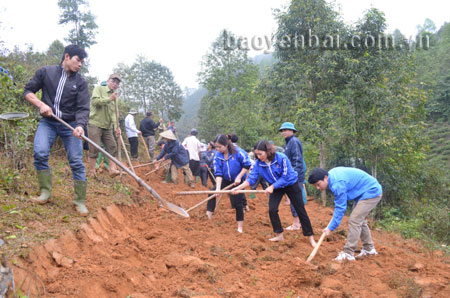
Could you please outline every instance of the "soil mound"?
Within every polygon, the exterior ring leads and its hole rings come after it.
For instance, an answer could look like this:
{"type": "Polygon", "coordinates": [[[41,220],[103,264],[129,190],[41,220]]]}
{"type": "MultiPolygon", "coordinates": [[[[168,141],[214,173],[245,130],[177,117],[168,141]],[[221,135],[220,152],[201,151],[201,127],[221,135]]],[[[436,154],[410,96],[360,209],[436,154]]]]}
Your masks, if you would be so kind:
{"type": "MultiPolygon", "coordinates": [[[[266,195],[258,195],[253,201],[247,197],[251,211],[245,213],[244,234],[239,234],[236,230],[235,216],[227,196],[224,196],[212,221],[207,220],[204,205],[190,212],[190,218],[186,219],[159,207],[157,203],[143,187],[139,193],[142,203],[131,206],[112,205],[99,211],[76,231],[66,231],[57,239],[52,239],[41,246],[34,247],[26,260],[18,258],[17,264],[13,266],[16,286],[23,294],[28,292],[33,297],[260,297],[450,297],[450,270],[449,259],[441,254],[423,250],[417,243],[383,231],[373,230],[373,236],[379,255],[348,263],[338,264],[331,261],[344,246],[346,221],[343,222],[339,230],[323,243],[311,265],[305,261],[312,249],[301,231],[285,231],[285,242],[273,243],[267,240],[273,235],[268,216],[266,195]]],[[[157,173],[145,177],[146,182],[164,198],[187,209],[207,196],[174,197],[173,192],[190,189],[187,185],[164,184],[157,173]]],[[[333,210],[321,206],[310,200],[306,206],[317,237],[330,218],[333,210]]],[[[288,207],[280,204],[280,214],[284,226],[290,225],[292,218],[288,207]]],[[[143,178],[146,170],[139,168],[136,173],[143,178]]],[[[205,189],[198,182],[196,190],[205,189]]],[[[136,181],[128,180],[136,187],[136,181]]]]}

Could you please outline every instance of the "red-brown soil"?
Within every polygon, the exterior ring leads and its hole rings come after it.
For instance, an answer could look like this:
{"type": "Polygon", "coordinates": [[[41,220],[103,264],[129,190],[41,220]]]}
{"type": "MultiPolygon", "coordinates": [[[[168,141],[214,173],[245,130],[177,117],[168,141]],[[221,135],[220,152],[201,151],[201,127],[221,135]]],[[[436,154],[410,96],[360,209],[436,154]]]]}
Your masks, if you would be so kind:
{"type": "MultiPolygon", "coordinates": [[[[245,214],[244,234],[239,234],[236,230],[235,216],[227,197],[223,198],[212,221],[207,220],[204,205],[190,212],[190,218],[183,218],[160,207],[144,188],[140,188],[139,197],[143,203],[132,206],[119,206],[115,205],[93,212],[88,224],[84,224],[75,231],[66,230],[58,239],[49,240],[45,245],[34,247],[26,260],[18,258],[14,270],[16,287],[23,293],[31,292],[33,297],[242,297],[450,297],[450,270],[449,259],[440,252],[425,250],[417,242],[403,239],[397,235],[373,228],[373,236],[379,255],[348,263],[339,264],[331,261],[345,244],[346,218],[333,236],[323,243],[311,264],[306,264],[305,260],[312,250],[306,238],[298,231],[285,231],[285,241],[273,243],[267,240],[273,235],[268,216],[266,195],[257,195],[256,199],[248,199],[251,210],[245,214]]],[[[194,196],[174,197],[173,192],[190,189],[186,185],[163,184],[157,173],[144,178],[162,197],[187,209],[206,197],[194,196]]],[[[306,207],[318,240],[321,230],[331,218],[332,209],[322,207],[310,200],[306,207]]],[[[292,219],[288,206],[280,205],[280,214],[284,226],[290,225],[292,219]]],[[[143,178],[148,169],[140,168],[136,172],[143,178]]],[[[129,182],[137,188],[137,183],[130,178],[129,182]]],[[[197,185],[196,190],[205,188],[197,185]]]]}

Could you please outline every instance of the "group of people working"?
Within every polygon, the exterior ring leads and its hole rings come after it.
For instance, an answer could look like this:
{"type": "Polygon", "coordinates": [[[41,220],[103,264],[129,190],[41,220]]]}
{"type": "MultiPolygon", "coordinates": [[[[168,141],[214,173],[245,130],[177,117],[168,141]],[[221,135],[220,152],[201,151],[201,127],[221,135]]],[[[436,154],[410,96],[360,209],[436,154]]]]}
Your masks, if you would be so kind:
{"type": "MultiPolygon", "coordinates": [[[[284,153],[277,152],[274,145],[269,141],[261,140],[254,146],[253,151],[256,158],[252,165],[247,153],[236,144],[237,136],[218,134],[214,141],[209,143],[204,163],[213,171],[212,177],[213,189],[217,191],[232,187],[230,198],[231,207],[235,210],[238,233],[243,233],[244,213],[246,202],[246,196],[238,191],[250,186],[254,190],[259,182],[263,181],[269,185],[265,187],[265,192],[269,197],[269,216],[275,236],[269,241],[280,241],[284,239],[282,226],[278,212],[279,205],[285,194],[289,199],[294,223],[286,230],[297,230],[302,229],[303,235],[307,237],[312,247],[317,245],[313,236],[313,230],[309,217],[305,208],[306,198],[304,187],[306,168],[303,156],[302,144],[295,135],[296,129],[292,122],[284,122],[279,130],[285,140],[286,144],[284,153]]],[[[361,170],[353,168],[337,167],[328,172],[320,168],[313,169],[308,178],[308,182],[320,190],[330,189],[335,196],[335,208],[333,216],[329,224],[323,231],[327,236],[339,226],[347,207],[347,201],[355,201],[355,206],[349,218],[349,229],[347,242],[343,250],[335,259],[336,261],[355,260],[354,253],[360,237],[363,243],[363,248],[357,257],[377,254],[373,244],[366,218],[379,202],[382,194],[382,188],[376,179],[361,170]]],[[[211,221],[216,205],[216,196],[207,201],[206,215],[211,221]]],[[[192,156],[189,151],[185,153],[185,170],[190,171],[198,167],[187,161],[187,157],[192,156]]],[[[163,150],[157,158],[174,158],[173,151],[163,150]]],[[[177,142],[174,140],[170,141],[170,133],[160,135],[169,142],[177,142]]],[[[183,144],[197,144],[193,147],[199,146],[195,141],[184,140],[183,144]]],[[[197,132],[194,128],[189,138],[196,139],[197,132]]]]}
{"type": "MultiPolygon", "coordinates": [[[[110,154],[115,155],[118,149],[112,133],[121,134],[118,123],[116,90],[121,82],[120,76],[114,74],[110,76],[105,86],[97,86],[94,90],[91,98],[86,80],[78,73],[88,53],[76,45],[70,45],[65,48],[60,65],[41,67],[24,87],[24,96],[27,101],[39,108],[42,118],[39,123],[34,142],[34,165],[37,171],[40,195],[32,200],[40,204],[46,204],[52,195],[52,174],[48,162],[50,151],[57,136],[61,137],[65,147],[74,182],[74,206],[79,214],[86,216],[88,211],[85,205],[87,184],[85,167],[82,159],[83,153],[82,138],[87,130],[91,139],[98,144],[103,144],[110,154]],[[54,116],[68,122],[74,129],[69,129],[56,120],[54,116]],[[37,91],[42,91],[42,100],[36,96],[37,91]]],[[[213,142],[208,143],[206,150],[202,150],[197,138],[197,130],[192,130],[191,135],[180,144],[175,135],[172,127],[159,135],[165,140],[161,144],[162,149],[156,160],[170,160],[170,172],[172,181],[178,183],[178,169],[182,169],[186,176],[189,185],[194,185],[194,176],[201,176],[204,186],[208,176],[213,180],[216,190],[232,187],[233,192],[230,196],[231,205],[235,209],[238,232],[243,233],[245,195],[237,191],[249,186],[253,186],[263,179],[268,183],[264,193],[269,194],[269,217],[276,236],[269,240],[274,241],[283,240],[283,229],[278,213],[278,208],[284,193],[289,197],[294,221],[291,230],[301,229],[312,246],[316,245],[310,220],[306,211],[304,203],[305,196],[302,192],[305,173],[301,142],[295,136],[296,129],[292,123],[286,121],[279,129],[286,141],[285,153],[276,152],[275,147],[267,141],[261,140],[254,147],[255,161],[252,165],[247,153],[236,145],[227,135],[218,135],[213,142]],[[199,149],[205,153],[198,154],[199,149]]],[[[339,167],[328,171],[318,168],[312,170],[307,181],[320,190],[330,189],[335,196],[335,208],[332,219],[323,232],[328,235],[339,226],[347,206],[347,201],[354,201],[356,205],[350,215],[348,237],[344,249],[335,260],[354,260],[354,252],[361,237],[363,248],[358,256],[376,255],[366,218],[381,200],[382,192],[381,186],[375,178],[358,169],[339,167]]],[[[136,143],[138,135],[142,133],[148,141],[148,148],[153,150],[155,143],[153,130],[159,126],[151,118],[151,112],[147,113],[148,120],[142,120],[139,131],[134,123],[135,110],[131,110],[125,120],[127,135],[130,141],[132,156],[137,157],[136,143]]],[[[89,146],[89,165],[91,172],[95,174],[95,160],[99,151],[94,147],[89,146]]],[[[213,218],[216,202],[214,197],[208,202],[206,214],[209,219],[213,218]]],[[[112,162],[109,169],[114,176],[118,171],[112,162]]]]}

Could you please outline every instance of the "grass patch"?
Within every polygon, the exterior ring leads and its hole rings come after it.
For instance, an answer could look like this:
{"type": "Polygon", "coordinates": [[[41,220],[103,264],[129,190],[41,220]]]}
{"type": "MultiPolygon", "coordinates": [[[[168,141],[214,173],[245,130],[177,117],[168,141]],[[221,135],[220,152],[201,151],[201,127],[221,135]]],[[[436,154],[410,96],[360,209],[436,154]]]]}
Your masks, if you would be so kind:
{"type": "MultiPolygon", "coordinates": [[[[8,257],[16,255],[26,258],[29,253],[29,246],[45,243],[48,239],[58,237],[65,229],[74,230],[89,219],[77,215],[72,205],[74,195],[72,175],[65,156],[62,151],[61,154],[56,153],[50,159],[53,175],[53,182],[52,201],[44,205],[38,205],[31,202],[31,197],[38,195],[38,186],[36,174],[31,158],[25,163],[26,167],[20,170],[4,167],[0,167],[0,233],[7,242],[4,247],[8,257]]],[[[88,179],[87,206],[92,215],[96,209],[108,206],[114,202],[121,204],[129,204],[133,203],[131,190],[126,186],[122,186],[118,181],[105,176],[103,180],[88,179]],[[100,195],[97,190],[102,190],[100,195]]],[[[0,156],[0,162],[5,157],[0,156]]]]}
{"type": "Polygon", "coordinates": [[[417,298],[421,297],[423,291],[422,287],[417,284],[412,278],[404,277],[397,273],[391,272],[389,277],[389,281],[388,284],[391,289],[396,289],[401,297],[404,297],[417,298]]]}

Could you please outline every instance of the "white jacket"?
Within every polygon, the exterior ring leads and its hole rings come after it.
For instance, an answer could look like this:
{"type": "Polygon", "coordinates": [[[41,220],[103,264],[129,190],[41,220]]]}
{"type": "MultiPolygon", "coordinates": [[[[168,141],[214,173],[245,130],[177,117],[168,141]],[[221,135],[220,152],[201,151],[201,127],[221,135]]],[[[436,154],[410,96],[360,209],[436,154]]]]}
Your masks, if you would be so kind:
{"type": "Polygon", "coordinates": [[[126,134],[128,138],[137,137],[138,135],[139,130],[136,127],[134,119],[134,116],[130,114],[128,114],[125,119],[125,126],[126,134]]]}
{"type": "Polygon", "coordinates": [[[185,138],[185,139],[182,144],[186,149],[189,153],[189,159],[191,160],[200,161],[199,153],[201,149],[202,145],[200,141],[196,138],[197,137],[192,135],[190,136],[185,138]]]}

